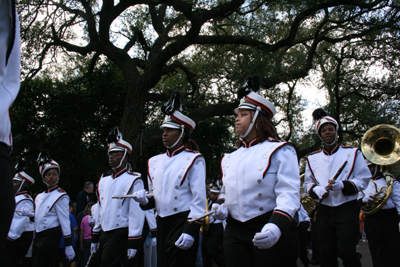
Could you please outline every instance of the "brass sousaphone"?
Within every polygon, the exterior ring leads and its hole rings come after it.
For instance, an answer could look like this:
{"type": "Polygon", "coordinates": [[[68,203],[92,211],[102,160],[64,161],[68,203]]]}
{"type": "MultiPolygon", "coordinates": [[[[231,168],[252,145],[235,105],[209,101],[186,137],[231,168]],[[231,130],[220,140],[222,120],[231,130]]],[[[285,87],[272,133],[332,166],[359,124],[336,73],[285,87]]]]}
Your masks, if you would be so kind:
{"type": "Polygon", "coordinates": [[[361,207],[361,212],[367,216],[375,213],[381,209],[385,204],[390,196],[391,192],[392,192],[394,179],[392,175],[386,172],[387,167],[397,162],[400,158],[400,130],[393,126],[385,124],[377,125],[367,131],[362,138],[361,147],[363,153],[366,158],[373,163],[380,166],[387,183],[387,187],[380,190],[374,195],[372,200],[361,207]]]}

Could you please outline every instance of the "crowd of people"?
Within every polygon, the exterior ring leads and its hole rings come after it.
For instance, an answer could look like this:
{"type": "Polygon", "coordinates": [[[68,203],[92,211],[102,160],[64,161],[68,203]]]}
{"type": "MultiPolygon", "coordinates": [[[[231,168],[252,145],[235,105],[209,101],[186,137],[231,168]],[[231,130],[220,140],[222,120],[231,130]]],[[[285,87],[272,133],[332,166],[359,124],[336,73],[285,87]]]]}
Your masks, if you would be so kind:
{"type": "MultiPolygon", "coordinates": [[[[108,267],[135,266],[182,267],[195,266],[200,250],[204,266],[227,266],[231,267],[256,266],[297,266],[298,257],[304,266],[311,264],[307,254],[309,228],[314,233],[311,238],[313,254],[321,266],[337,266],[340,259],[344,266],[361,266],[360,258],[355,249],[360,238],[359,217],[361,204],[368,203],[387,186],[388,173],[382,173],[380,166],[365,159],[361,151],[353,147],[341,146],[338,141],[339,123],[320,108],[313,112],[316,133],[323,143],[323,148],[310,154],[307,159],[303,186],[308,195],[316,200],[315,212],[307,214],[300,202],[300,182],[297,149],[294,144],[280,140],[272,121],[277,112],[273,103],[260,95],[261,77],[257,75],[249,76],[238,90],[239,106],[233,111],[236,116],[234,128],[239,138],[236,151],[225,154],[221,161],[221,176],[216,178],[206,187],[206,162],[191,134],[195,129],[196,123],[182,112],[183,97],[177,92],[160,108],[166,117],[160,126],[166,151],[149,158],[147,174],[134,172],[128,159],[134,151],[131,144],[125,140],[118,127],[109,132],[107,152],[110,174],[101,178],[96,187],[97,197],[93,193],[95,186],[92,182],[85,183],[83,191],[78,194],[75,207],[67,193],[59,187],[61,167],[46,150],[40,153],[37,160],[39,171],[45,190],[33,199],[28,188],[36,182],[27,172],[22,161],[17,165],[15,177],[12,179],[8,156],[12,145],[8,109],[19,90],[19,54],[18,21],[13,1],[1,0],[0,7],[0,39],[1,50],[0,57],[0,169],[0,196],[3,215],[0,220],[0,262],[6,266],[97,266],[108,267]],[[8,96],[3,98],[3,93],[7,90],[8,96]]],[[[377,212],[364,218],[365,232],[368,239],[374,266],[398,266],[400,259],[399,215],[400,211],[400,183],[395,179],[391,179],[391,195],[377,212]]]]}

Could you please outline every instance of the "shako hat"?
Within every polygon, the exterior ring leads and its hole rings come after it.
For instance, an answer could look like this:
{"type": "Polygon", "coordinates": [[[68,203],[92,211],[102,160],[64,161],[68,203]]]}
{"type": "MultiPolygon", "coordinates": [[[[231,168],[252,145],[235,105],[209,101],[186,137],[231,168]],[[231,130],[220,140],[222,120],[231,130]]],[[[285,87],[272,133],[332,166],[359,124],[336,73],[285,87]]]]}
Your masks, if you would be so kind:
{"type": "Polygon", "coordinates": [[[108,147],[108,152],[115,151],[119,151],[128,152],[130,155],[132,152],[132,145],[126,141],[122,139],[122,134],[117,126],[109,133],[108,139],[107,137],[108,147]]]}
{"type": "Polygon", "coordinates": [[[338,129],[338,124],[336,120],[330,116],[321,108],[318,108],[314,110],[312,114],[314,123],[315,123],[315,128],[316,132],[320,137],[320,132],[319,132],[322,125],[329,123],[334,125],[337,133],[338,129]]]}
{"type": "Polygon", "coordinates": [[[213,178],[212,182],[209,184],[210,192],[217,193],[219,193],[222,187],[222,182],[221,175],[215,175],[213,178]]]}
{"type": "Polygon", "coordinates": [[[29,185],[33,185],[35,182],[35,180],[25,172],[27,169],[27,167],[25,161],[21,160],[20,160],[15,167],[16,173],[13,179],[14,180],[22,182],[26,181],[29,185]]]}
{"type": "Polygon", "coordinates": [[[240,102],[239,106],[234,110],[234,113],[237,114],[238,109],[242,109],[257,110],[270,119],[276,114],[276,109],[274,105],[268,100],[255,92],[259,92],[261,87],[261,77],[257,74],[253,74],[255,75],[248,76],[237,93],[238,98],[240,102]]]}
{"type": "Polygon", "coordinates": [[[60,167],[58,163],[52,159],[51,159],[49,151],[45,150],[39,154],[37,161],[39,168],[39,172],[44,180],[44,175],[47,170],[52,169],[57,169],[58,171],[59,176],[60,174],[60,167]]]}
{"type": "Polygon", "coordinates": [[[173,93],[173,94],[167,103],[166,103],[161,107],[161,111],[166,115],[164,121],[160,127],[161,129],[165,128],[180,129],[184,129],[191,133],[197,125],[193,120],[186,116],[181,113],[183,104],[183,96],[177,91],[173,93]]]}

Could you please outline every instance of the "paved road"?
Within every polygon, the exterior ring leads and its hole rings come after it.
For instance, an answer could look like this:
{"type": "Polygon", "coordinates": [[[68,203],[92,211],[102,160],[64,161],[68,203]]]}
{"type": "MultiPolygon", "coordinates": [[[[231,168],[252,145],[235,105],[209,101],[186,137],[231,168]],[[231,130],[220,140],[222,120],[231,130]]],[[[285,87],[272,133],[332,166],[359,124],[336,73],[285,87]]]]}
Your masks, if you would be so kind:
{"type": "MultiPolygon", "coordinates": [[[[363,242],[361,239],[359,243],[357,246],[357,252],[361,253],[362,257],[361,259],[362,267],[372,267],[372,259],[369,250],[368,246],[368,242],[363,242]]],[[[298,267],[302,267],[303,265],[300,260],[298,260],[297,265],[298,267]]],[[[343,267],[342,261],[339,258],[339,267],[343,267]]],[[[318,265],[311,265],[310,263],[310,267],[313,266],[320,266],[318,265]]],[[[310,260],[311,259],[311,255],[309,255],[310,260]]]]}

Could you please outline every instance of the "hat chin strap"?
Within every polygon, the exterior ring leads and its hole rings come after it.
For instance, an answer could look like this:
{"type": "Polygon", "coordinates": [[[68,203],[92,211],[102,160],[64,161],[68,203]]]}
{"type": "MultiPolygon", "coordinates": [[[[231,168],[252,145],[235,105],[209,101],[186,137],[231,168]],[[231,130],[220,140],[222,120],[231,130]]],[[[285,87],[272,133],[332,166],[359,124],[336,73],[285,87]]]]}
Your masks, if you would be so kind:
{"type": "Polygon", "coordinates": [[[50,186],[54,186],[58,184],[59,180],[58,178],[57,182],[51,185],[46,182],[43,176],[42,180],[45,185],[50,186]]]}
{"type": "Polygon", "coordinates": [[[21,184],[19,187],[19,188],[16,193],[20,192],[21,189],[25,181],[26,180],[22,179],[21,184]]]}
{"type": "Polygon", "coordinates": [[[125,148],[124,153],[124,155],[121,160],[120,163],[117,167],[111,169],[113,169],[114,170],[120,168],[126,156],[127,151],[125,148]]]}
{"type": "Polygon", "coordinates": [[[257,117],[259,112],[261,108],[257,106],[257,108],[252,120],[252,121],[249,126],[245,134],[240,136],[243,138],[247,137],[251,130],[257,117]]]}
{"type": "Polygon", "coordinates": [[[335,138],[333,142],[329,144],[324,142],[321,136],[319,134],[319,136],[322,141],[324,145],[330,146],[336,143],[338,138],[337,137],[337,132],[335,135],[335,138]]]}
{"type": "Polygon", "coordinates": [[[179,142],[183,135],[184,131],[184,126],[182,125],[180,127],[181,129],[181,133],[179,137],[174,144],[170,146],[166,146],[167,149],[170,149],[175,147],[179,142]]]}

